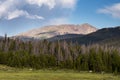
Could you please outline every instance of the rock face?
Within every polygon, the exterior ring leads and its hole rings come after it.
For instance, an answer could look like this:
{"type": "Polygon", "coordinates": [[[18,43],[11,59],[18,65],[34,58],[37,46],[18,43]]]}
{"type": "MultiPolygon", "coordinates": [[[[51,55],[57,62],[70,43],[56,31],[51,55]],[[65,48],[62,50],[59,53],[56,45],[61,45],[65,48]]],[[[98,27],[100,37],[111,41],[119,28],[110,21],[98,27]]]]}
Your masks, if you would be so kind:
{"type": "Polygon", "coordinates": [[[38,29],[34,29],[27,32],[22,33],[15,36],[16,37],[30,37],[38,39],[45,39],[53,37],[58,35],[73,34],[80,34],[84,35],[97,31],[97,28],[94,27],[86,23],[87,24],[78,25],[66,24],[60,25],[56,25],[46,26],[38,29]]]}

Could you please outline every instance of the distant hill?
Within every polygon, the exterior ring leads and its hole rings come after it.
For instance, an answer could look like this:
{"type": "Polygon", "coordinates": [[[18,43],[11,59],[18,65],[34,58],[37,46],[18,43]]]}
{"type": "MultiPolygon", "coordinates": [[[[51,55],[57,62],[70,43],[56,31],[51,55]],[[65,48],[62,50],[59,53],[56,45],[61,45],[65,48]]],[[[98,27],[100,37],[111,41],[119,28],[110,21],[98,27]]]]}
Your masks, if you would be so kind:
{"type": "Polygon", "coordinates": [[[46,39],[49,41],[51,41],[62,40],[66,39],[75,38],[84,36],[85,35],[77,34],[67,34],[63,35],[58,35],[54,37],[46,39]]]}
{"type": "Polygon", "coordinates": [[[106,39],[98,43],[102,45],[108,44],[106,45],[110,46],[115,47],[120,47],[120,37],[114,37],[112,38],[106,39]]]}
{"type": "Polygon", "coordinates": [[[113,42],[111,43],[117,42],[118,44],[118,39],[120,42],[120,27],[117,27],[113,28],[104,28],[97,31],[89,34],[81,37],[82,36],[79,37],[67,39],[64,40],[75,43],[76,42],[80,44],[87,44],[100,43],[109,43],[113,42]]]}
{"type": "Polygon", "coordinates": [[[82,44],[92,44],[96,43],[101,44],[106,44],[110,46],[120,46],[120,26],[116,27],[109,28],[105,28],[97,30],[96,28],[89,26],[88,25],[90,24],[84,24],[80,26],[76,25],[75,26],[71,25],[67,26],[69,25],[60,26],[62,25],[56,26],[50,26],[43,28],[38,29],[38,32],[36,30],[32,30],[33,32],[34,33],[39,32],[39,34],[32,37],[32,32],[30,31],[28,35],[24,33],[24,35],[20,35],[15,37],[16,39],[16,37],[22,40],[28,41],[31,40],[36,40],[47,39],[49,41],[57,41],[57,40],[70,42],[82,44]],[[53,28],[54,32],[43,32],[46,31],[52,30],[53,28]],[[48,37],[43,37],[43,35],[45,35],[48,37]],[[93,33],[88,33],[88,32],[92,32],[93,33]],[[75,29],[76,27],[76,31],[75,33],[75,29]],[[56,32],[55,30],[56,28],[56,32]],[[58,34],[55,34],[56,33],[58,34]]]}
{"type": "Polygon", "coordinates": [[[84,35],[97,31],[97,28],[94,27],[87,23],[80,25],[67,24],[59,25],[55,25],[47,26],[42,28],[34,29],[30,31],[18,34],[19,35],[14,36],[14,38],[21,38],[19,39],[25,38],[29,38],[40,39],[44,39],[51,38],[57,36],[65,35],[70,34],[79,34],[84,35]]]}

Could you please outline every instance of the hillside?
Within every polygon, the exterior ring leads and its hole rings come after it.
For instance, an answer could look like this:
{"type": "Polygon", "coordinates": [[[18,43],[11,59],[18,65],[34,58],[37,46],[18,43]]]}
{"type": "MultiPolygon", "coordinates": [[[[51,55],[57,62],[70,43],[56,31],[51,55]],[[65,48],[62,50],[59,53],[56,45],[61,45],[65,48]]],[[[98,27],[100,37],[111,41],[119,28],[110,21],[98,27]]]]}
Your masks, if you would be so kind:
{"type": "Polygon", "coordinates": [[[18,34],[19,35],[14,36],[14,38],[26,38],[24,37],[28,38],[43,39],[45,39],[57,36],[61,35],[72,34],[80,34],[85,35],[96,31],[98,29],[94,27],[89,24],[85,23],[87,24],[77,25],[67,24],[59,25],[55,25],[47,26],[42,28],[34,29],[30,31],[18,34]]]}
{"type": "Polygon", "coordinates": [[[116,27],[114,28],[104,28],[90,34],[86,35],[82,37],[81,36],[79,37],[67,39],[64,40],[71,42],[71,40],[74,44],[76,42],[82,44],[86,44],[99,43],[104,42],[105,43],[109,43],[110,44],[113,38],[113,40],[115,41],[111,43],[114,44],[116,44],[114,42],[117,42],[118,43],[119,38],[120,40],[120,27],[116,27]]]}
{"type": "Polygon", "coordinates": [[[116,37],[112,38],[106,39],[98,43],[102,45],[107,44],[109,46],[116,47],[120,47],[120,37],[116,37]]]}
{"type": "Polygon", "coordinates": [[[58,35],[54,37],[46,39],[49,41],[51,41],[62,40],[66,39],[75,38],[84,36],[85,35],[77,34],[67,34],[63,35],[58,35]]]}

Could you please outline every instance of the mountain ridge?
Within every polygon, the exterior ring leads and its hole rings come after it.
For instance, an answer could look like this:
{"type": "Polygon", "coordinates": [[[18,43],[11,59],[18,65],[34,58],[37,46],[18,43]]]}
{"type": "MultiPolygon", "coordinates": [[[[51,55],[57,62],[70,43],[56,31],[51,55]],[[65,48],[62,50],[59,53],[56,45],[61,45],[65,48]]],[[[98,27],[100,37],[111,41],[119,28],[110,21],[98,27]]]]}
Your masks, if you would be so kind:
{"type": "Polygon", "coordinates": [[[71,38],[69,39],[64,39],[68,42],[71,42],[76,43],[76,42],[80,44],[89,44],[100,43],[104,42],[102,43],[107,43],[107,41],[112,41],[110,40],[114,39],[115,42],[115,39],[113,38],[119,39],[120,39],[120,26],[118,26],[116,27],[112,28],[114,27],[110,28],[104,28],[97,31],[89,34],[82,37],[71,38]]]}
{"type": "Polygon", "coordinates": [[[45,39],[53,37],[60,35],[73,34],[79,34],[84,35],[97,31],[98,29],[91,25],[87,23],[79,25],[69,24],[56,25],[52,25],[40,28],[31,30],[17,35],[13,37],[18,37],[16,38],[23,37],[28,37],[38,39],[45,39]]]}

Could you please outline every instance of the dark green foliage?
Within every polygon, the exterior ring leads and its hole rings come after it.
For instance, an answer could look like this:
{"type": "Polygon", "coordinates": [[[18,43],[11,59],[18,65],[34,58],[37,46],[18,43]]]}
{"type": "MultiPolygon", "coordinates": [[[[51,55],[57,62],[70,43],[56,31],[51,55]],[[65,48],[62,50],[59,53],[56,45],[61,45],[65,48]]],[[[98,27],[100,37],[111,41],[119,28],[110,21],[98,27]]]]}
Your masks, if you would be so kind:
{"type": "Polygon", "coordinates": [[[30,42],[23,42],[19,40],[14,40],[5,38],[5,40],[0,40],[0,64],[8,65],[9,66],[23,68],[25,67],[38,69],[45,68],[61,68],[74,69],[80,71],[87,71],[91,70],[94,72],[100,72],[104,71],[107,72],[111,72],[115,73],[115,74],[120,72],[120,55],[119,48],[116,47],[116,48],[100,45],[87,45],[89,46],[74,44],[65,42],[58,42],[60,41],[54,42],[49,42],[46,40],[42,41],[30,42]]]}

